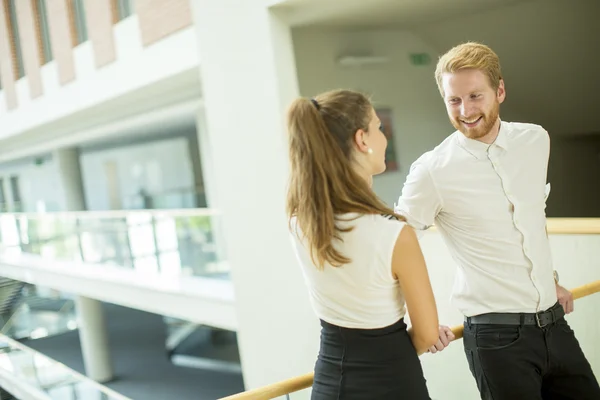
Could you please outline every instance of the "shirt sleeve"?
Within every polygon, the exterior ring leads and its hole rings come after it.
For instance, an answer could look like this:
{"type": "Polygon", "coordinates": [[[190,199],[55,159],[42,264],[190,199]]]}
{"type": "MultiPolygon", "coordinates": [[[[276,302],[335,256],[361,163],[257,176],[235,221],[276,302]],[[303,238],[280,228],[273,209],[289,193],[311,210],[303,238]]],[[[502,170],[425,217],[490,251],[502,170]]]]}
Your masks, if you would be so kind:
{"type": "MultiPolygon", "coordinates": [[[[544,161],[545,161],[546,177],[546,182],[547,180],[547,172],[550,155],[551,147],[550,138],[548,132],[545,130],[543,130],[543,134],[542,136],[545,149],[546,153],[544,161]]],[[[548,198],[550,194],[551,189],[551,185],[548,181],[545,186],[544,198],[544,202],[547,203],[548,198]]]]}
{"type": "Polygon", "coordinates": [[[398,202],[395,207],[395,211],[405,217],[407,221],[415,230],[424,231],[433,225],[435,218],[442,209],[442,201],[436,188],[429,169],[426,157],[420,157],[411,167],[398,202]]]}

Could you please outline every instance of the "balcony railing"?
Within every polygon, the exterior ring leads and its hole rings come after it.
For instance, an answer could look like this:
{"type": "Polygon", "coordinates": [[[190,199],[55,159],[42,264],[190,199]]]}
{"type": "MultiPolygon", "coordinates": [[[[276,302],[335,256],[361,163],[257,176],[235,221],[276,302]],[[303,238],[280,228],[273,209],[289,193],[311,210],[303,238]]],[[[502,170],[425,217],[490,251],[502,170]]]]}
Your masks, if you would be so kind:
{"type": "Polygon", "coordinates": [[[16,213],[0,214],[0,241],[5,251],[20,252],[40,255],[47,258],[117,266],[155,274],[174,276],[196,276],[229,279],[229,268],[222,256],[222,244],[219,240],[218,229],[219,220],[217,211],[209,209],[183,209],[179,210],[143,210],[88,212],[16,213]]]}
{"type": "MultiPolygon", "coordinates": [[[[305,374],[278,382],[262,387],[222,398],[221,400],[265,400],[274,399],[278,397],[285,396],[298,391],[312,387],[314,373],[310,372],[305,374]]],[[[576,288],[572,290],[574,299],[578,299],[596,293],[600,292],[600,280],[576,288]]],[[[456,340],[462,339],[463,334],[463,326],[459,325],[452,328],[456,340]]]]}
{"type": "Polygon", "coordinates": [[[18,342],[0,334],[0,386],[17,398],[25,400],[76,399],[132,400],[92,380],[56,361],[18,342]]]}
{"type": "MultiPolygon", "coordinates": [[[[548,218],[547,223],[548,233],[551,234],[551,245],[556,247],[558,258],[566,259],[565,252],[569,253],[576,249],[579,257],[586,257],[588,251],[597,252],[597,240],[600,234],[600,219],[568,218],[548,218]],[[583,242],[568,241],[570,243],[562,243],[566,235],[586,236],[582,239],[572,238],[583,242]],[[585,252],[582,248],[577,246],[585,246],[585,252]]],[[[313,371],[308,373],[290,378],[261,387],[223,398],[220,400],[265,400],[278,398],[284,396],[288,398],[293,394],[311,387],[313,382],[313,371]]],[[[572,289],[575,300],[600,292],[600,279],[572,289]]],[[[459,325],[452,328],[457,340],[462,339],[463,326],[459,325]]],[[[583,337],[584,332],[580,331],[583,337]]]]}

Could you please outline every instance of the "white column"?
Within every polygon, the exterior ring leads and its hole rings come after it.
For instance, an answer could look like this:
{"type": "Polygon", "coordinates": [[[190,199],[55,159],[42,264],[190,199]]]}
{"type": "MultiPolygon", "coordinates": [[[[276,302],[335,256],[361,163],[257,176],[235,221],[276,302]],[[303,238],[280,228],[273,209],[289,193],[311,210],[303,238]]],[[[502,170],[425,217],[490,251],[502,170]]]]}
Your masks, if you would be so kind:
{"type": "Polygon", "coordinates": [[[110,381],[113,377],[113,370],[104,315],[101,303],[97,300],[81,296],[75,298],[79,333],[84,363],[87,376],[96,381],[102,383],[110,381]]]}
{"type": "MultiPolygon", "coordinates": [[[[84,363],[87,376],[95,381],[102,382],[110,381],[113,377],[113,369],[103,308],[101,303],[97,300],[76,295],[75,301],[78,323],[78,327],[84,363]]],[[[82,177],[79,160],[79,151],[75,148],[65,148],[54,151],[53,156],[63,192],[64,206],[66,211],[81,211],[86,210],[82,177]]]]}
{"type": "Polygon", "coordinates": [[[65,211],[81,211],[85,210],[85,201],[82,178],[79,160],[79,153],[77,148],[65,148],[54,151],[53,155],[53,159],[55,163],[63,192],[64,204],[65,211]]]}
{"type": "Polygon", "coordinates": [[[222,211],[223,231],[235,289],[239,326],[238,334],[244,379],[248,389],[311,371],[317,355],[319,333],[318,322],[310,307],[307,292],[289,240],[285,207],[288,167],[287,146],[284,125],[285,109],[298,94],[298,88],[290,27],[258,2],[245,0],[221,0],[217,1],[192,1],[192,5],[199,46],[200,71],[205,108],[199,117],[198,128],[208,195],[209,205],[222,211]]]}

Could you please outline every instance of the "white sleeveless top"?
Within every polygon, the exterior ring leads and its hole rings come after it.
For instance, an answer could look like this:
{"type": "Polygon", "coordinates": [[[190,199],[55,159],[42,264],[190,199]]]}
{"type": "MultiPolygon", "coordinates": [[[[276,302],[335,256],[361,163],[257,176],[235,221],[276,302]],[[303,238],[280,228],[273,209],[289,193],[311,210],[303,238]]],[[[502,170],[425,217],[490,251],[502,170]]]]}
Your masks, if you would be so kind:
{"type": "Polygon", "coordinates": [[[320,270],[312,263],[309,251],[301,231],[296,225],[296,220],[292,219],[291,230],[292,242],[307,284],[312,305],[317,317],[329,323],[346,328],[372,329],[385,327],[393,324],[405,315],[405,302],[397,280],[393,277],[392,266],[392,254],[397,239],[405,223],[386,216],[371,215],[345,214],[344,219],[359,216],[355,220],[339,222],[340,227],[355,226],[351,232],[341,233],[342,241],[334,241],[334,247],[352,261],[338,268],[325,263],[324,270],[320,270]]]}

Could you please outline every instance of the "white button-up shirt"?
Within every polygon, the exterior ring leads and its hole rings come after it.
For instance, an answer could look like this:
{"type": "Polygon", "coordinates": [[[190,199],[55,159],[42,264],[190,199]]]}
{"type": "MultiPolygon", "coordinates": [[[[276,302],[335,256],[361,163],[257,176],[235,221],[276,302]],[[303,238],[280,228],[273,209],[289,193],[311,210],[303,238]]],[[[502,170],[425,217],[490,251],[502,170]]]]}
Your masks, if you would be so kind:
{"type": "Polygon", "coordinates": [[[539,125],[502,122],[497,139],[490,145],[467,138],[457,130],[433,150],[423,155],[412,165],[396,209],[415,229],[424,230],[435,224],[442,235],[458,267],[452,298],[453,303],[466,317],[491,312],[536,312],[552,307],[557,300],[549,242],[546,231],[545,206],[550,187],[546,183],[550,143],[548,133],[539,125]]]}

